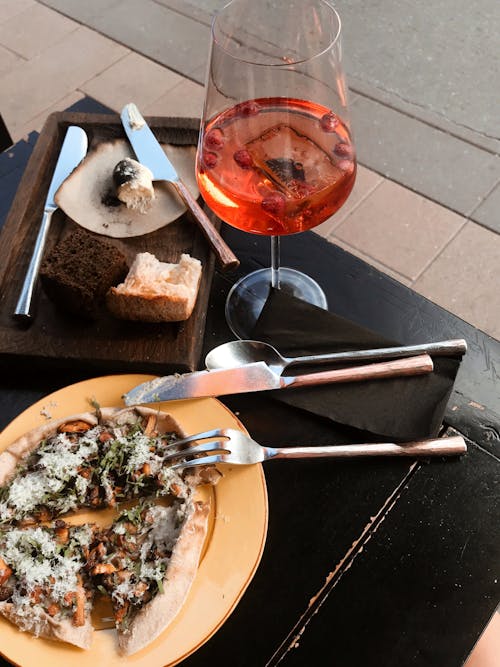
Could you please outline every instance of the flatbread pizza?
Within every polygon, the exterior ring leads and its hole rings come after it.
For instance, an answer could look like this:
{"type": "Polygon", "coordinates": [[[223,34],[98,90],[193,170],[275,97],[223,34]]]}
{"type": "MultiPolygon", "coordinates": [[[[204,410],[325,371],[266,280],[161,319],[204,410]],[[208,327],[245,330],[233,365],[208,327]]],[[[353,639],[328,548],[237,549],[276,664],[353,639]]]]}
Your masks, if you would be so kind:
{"type": "Polygon", "coordinates": [[[121,654],[130,655],[148,645],[166,628],[181,609],[195,577],[207,531],[210,504],[195,499],[196,487],[202,484],[216,484],[221,475],[214,467],[204,466],[182,474],[170,468],[165,457],[185,433],[171,415],[153,409],[138,408],[105,408],[53,421],[26,434],[10,445],[0,456],[0,613],[23,630],[38,636],[70,643],[82,648],[89,648],[93,630],[89,617],[95,592],[99,591],[110,597],[113,606],[121,654]],[[70,526],[60,517],[84,508],[118,507],[126,503],[111,526],[99,529],[93,524],[70,526]]]}

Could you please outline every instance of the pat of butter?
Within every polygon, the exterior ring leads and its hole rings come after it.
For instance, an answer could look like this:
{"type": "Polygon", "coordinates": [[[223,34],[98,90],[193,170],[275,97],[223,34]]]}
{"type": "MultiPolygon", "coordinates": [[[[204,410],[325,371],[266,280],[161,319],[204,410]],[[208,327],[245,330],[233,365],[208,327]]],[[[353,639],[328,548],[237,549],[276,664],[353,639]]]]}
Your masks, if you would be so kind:
{"type": "Polygon", "coordinates": [[[145,121],[138,109],[136,105],[131,103],[127,105],[128,115],[128,121],[129,127],[133,130],[137,130],[141,128],[145,125],[145,121]]]}

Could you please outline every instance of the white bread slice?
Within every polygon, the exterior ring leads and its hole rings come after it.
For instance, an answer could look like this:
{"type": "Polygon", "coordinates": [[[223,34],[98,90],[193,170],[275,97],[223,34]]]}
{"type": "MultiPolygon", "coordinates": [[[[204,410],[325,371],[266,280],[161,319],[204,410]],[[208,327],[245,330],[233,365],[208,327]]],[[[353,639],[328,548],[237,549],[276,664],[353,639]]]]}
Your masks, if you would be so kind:
{"type": "Polygon", "coordinates": [[[145,252],[137,254],[124,282],[115,287],[111,287],[106,296],[107,307],[113,315],[121,319],[154,322],[183,321],[190,317],[197,297],[201,276],[201,261],[182,253],[179,264],[162,263],[153,254],[145,252]]]}

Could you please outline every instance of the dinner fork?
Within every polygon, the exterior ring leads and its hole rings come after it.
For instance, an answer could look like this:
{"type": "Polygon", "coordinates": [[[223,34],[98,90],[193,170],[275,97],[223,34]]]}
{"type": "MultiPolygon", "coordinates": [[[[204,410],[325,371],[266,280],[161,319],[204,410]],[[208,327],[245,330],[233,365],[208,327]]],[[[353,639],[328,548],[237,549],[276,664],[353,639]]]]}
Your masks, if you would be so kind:
{"type": "Polygon", "coordinates": [[[165,454],[164,462],[173,461],[178,458],[183,459],[172,464],[172,468],[188,468],[196,466],[223,463],[242,465],[258,463],[272,458],[281,459],[310,458],[324,457],[336,459],[378,456],[395,456],[418,457],[459,455],[467,451],[466,443],[461,436],[455,436],[402,443],[375,443],[322,446],[309,446],[278,448],[262,446],[249,436],[236,429],[221,428],[193,435],[177,441],[172,445],[177,451],[165,454]],[[201,440],[209,440],[184,449],[182,447],[201,440]]]}

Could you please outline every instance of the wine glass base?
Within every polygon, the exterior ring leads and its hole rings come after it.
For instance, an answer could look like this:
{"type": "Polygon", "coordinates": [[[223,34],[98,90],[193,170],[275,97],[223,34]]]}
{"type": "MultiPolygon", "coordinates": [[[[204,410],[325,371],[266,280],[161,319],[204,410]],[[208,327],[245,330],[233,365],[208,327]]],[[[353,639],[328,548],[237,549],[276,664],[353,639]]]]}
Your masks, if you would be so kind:
{"type": "MultiPolygon", "coordinates": [[[[252,331],[260,315],[271,289],[271,269],[260,269],[245,276],[234,285],[228,295],[225,308],[225,314],[228,325],[235,336],[241,339],[250,339],[252,331]]],[[[293,269],[280,267],[279,271],[280,281],[279,289],[285,293],[300,299],[324,309],[327,309],[327,300],[323,291],[316,281],[305,274],[293,269]]]]}

